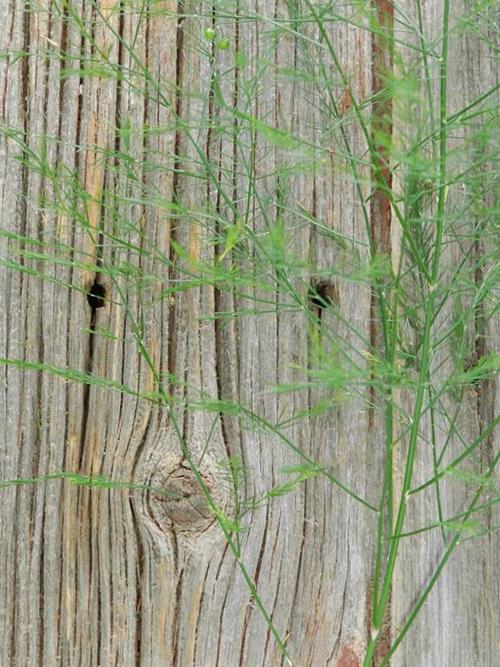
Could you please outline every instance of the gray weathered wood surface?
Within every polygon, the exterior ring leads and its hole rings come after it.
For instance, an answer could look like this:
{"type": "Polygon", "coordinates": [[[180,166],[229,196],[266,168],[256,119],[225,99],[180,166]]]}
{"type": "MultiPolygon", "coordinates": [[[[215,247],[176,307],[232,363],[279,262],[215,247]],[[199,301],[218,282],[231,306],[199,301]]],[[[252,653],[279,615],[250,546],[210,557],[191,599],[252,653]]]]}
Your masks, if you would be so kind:
{"type": "MultiPolygon", "coordinates": [[[[117,2],[0,0],[0,50],[26,54],[0,60],[0,120],[26,143],[25,155],[45,153],[46,168],[66,170],[66,192],[55,192],[50,178],[14,159],[20,151],[13,138],[0,137],[0,210],[2,230],[48,244],[41,252],[52,254],[55,243],[67,263],[16,255],[17,240],[2,237],[0,275],[0,356],[89,372],[146,393],[155,387],[153,374],[138,351],[132,322],[140,316],[144,342],[155,367],[184,381],[172,391],[196,401],[199,392],[245,404],[271,422],[281,421],[321,400],[314,392],[264,393],[270,387],[303,379],[295,367],[308,365],[310,327],[303,315],[283,308],[260,316],[213,321],[214,312],[249,308],[243,294],[218,293],[210,284],[193,287],[165,300],[162,292],[180,277],[160,260],[172,256],[172,239],[189,249],[190,261],[212,261],[219,250],[206,243],[214,223],[203,211],[232,215],[183,130],[175,129],[174,112],[161,101],[161,90],[220,173],[215,174],[243,213],[248,204],[255,233],[265,230],[261,208],[244,172],[250,164],[270,219],[282,218],[294,232],[292,252],[321,271],[342,261],[338,248],[286,209],[302,207],[334,230],[366,242],[367,233],[351,179],[338,159],[287,176],[300,156],[269,142],[264,133],[245,131],[237,148],[223,127],[225,111],[209,102],[213,71],[220,73],[221,93],[228,104],[310,142],[324,142],[322,109],[316,88],[307,80],[279,74],[284,67],[307,69],[308,61],[292,33],[275,40],[270,35],[272,17],[287,16],[287,3],[280,0],[226,3],[230,12],[261,14],[270,20],[217,19],[232,47],[215,51],[213,64],[203,34],[218,3],[166,0],[146,4],[117,2]],[[86,296],[100,265],[122,267],[113,283],[102,273],[109,300],[92,315],[86,296]],[[99,76],[79,75],[78,68],[97,54],[106,54],[108,71],[99,76]],[[139,60],[150,69],[150,82],[137,73],[124,81],[115,72],[137,69],[139,60]],[[110,241],[119,224],[131,223],[122,246],[110,241]],[[71,206],[49,204],[79,198],[81,220],[71,218],[71,206]],[[137,161],[127,169],[109,153],[118,150],[137,161]],[[163,196],[157,206],[140,205],[147,190],[163,196]],[[166,206],[173,201],[200,214],[191,217],[166,206]],[[234,45],[246,56],[235,69],[234,45]],[[156,162],[156,169],[144,170],[144,157],[156,162]],[[133,43],[137,61],[124,45],[133,43]],[[67,175],[79,174],[78,187],[67,175]],[[191,177],[194,162],[200,178],[191,177]],[[29,274],[44,271],[45,280],[29,274]],[[129,5],[137,11],[115,11],[129,5]]],[[[284,663],[218,526],[208,515],[170,508],[156,495],[142,490],[89,488],[57,480],[38,484],[1,488],[0,665],[267,667],[284,663]]],[[[374,515],[321,476],[245,518],[241,556],[295,663],[299,667],[360,666],[369,631],[374,515]]],[[[0,476],[2,480],[37,478],[61,470],[186,490],[194,481],[184,466],[177,436],[165,409],[132,395],[4,365],[0,385],[0,476]]],[[[498,533],[461,547],[391,664],[406,667],[497,667],[499,626],[498,533]]],[[[235,416],[179,408],[177,416],[186,443],[195,460],[204,452],[201,470],[218,503],[229,508],[232,501],[218,462],[238,456],[249,469],[242,495],[260,495],[282,480],[281,469],[300,460],[267,431],[243,429],[235,416]]],[[[366,411],[363,396],[319,416],[288,426],[286,436],[370,503],[377,503],[383,456],[383,419],[366,411]]],[[[443,548],[438,530],[430,538],[404,542],[392,597],[391,628],[396,633],[443,548]]],[[[491,54],[472,37],[463,38],[451,35],[450,111],[492,85],[495,75],[491,54]]],[[[328,27],[358,100],[369,96],[373,82],[371,37],[366,31],[340,23],[328,27]]],[[[370,340],[371,297],[367,285],[340,281],[335,286],[337,303],[346,318],[370,340]]],[[[472,390],[464,398],[463,412],[472,440],[500,406],[492,384],[481,398],[472,390]]],[[[411,513],[416,525],[436,517],[432,497],[421,494],[411,513]]],[[[439,33],[441,1],[425,1],[425,31],[439,33]]],[[[367,150],[358,125],[346,122],[347,137],[358,156],[367,150]]],[[[359,349],[359,338],[332,318],[333,333],[359,349]]],[[[461,507],[452,483],[441,490],[450,513],[461,507]]],[[[349,114],[350,99],[340,85],[333,86],[342,113],[349,114]]],[[[416,471],[416,481],[427,479],[432,472],[432,462],[416,471]]],[[[459,16],[463,2],[453,3],[453,21],[459,16]]],[[[493,447],[491,442],[481,451],[486,463],[493,447]]],[[[401,3],[411,15],[415,3],[406,0],[401,3]]],[[[284,295],[274,295],[278,305],[289,303],[284,295]]],[[[493,322],[485,345],[493,345],[493,322]]]]}
{"type": "MultiPolygon", "coordinates": [[[[498,556],[500,549],[499,533],[493,533],[480,540],[471,540],[462,544],[452,557],[435,589],[416,620],[410,639],[403,643],[394,665],[498,665],[500,652],[499,627],[500,580],[498,576],[498,556]]],[[[452,116],[498,84],[498,71],[493,53],[486,43],[462,28],[460,22],[471,10],[470,2],[460,0],[451,3],[449,53],[448,115],[452,116]]],[[[413,537],[403,542],[392,598],[393,628],[400,627],[408,612],[408,603],[415,599],[423,583],[427,582],[443,553],[443,537],[439,531],[433,531],[423,540],[413,537]]],[[[500,414],[500,394],[496,385],[489,383],[478,387],[466,387],[458,402],[445,397],[443,408],[451,415],[458,409],[461,436],[472,442],[495,415],[500,414]]],[[[414,496],[410,505],[409,525],[419,526],[436,519],[436,489],[428,489],[418,496],[414,496]]],[[[450,515],[457,513],[457,508],[465,508],[467,499],[471,497],[472,488],[451,478],[440,485],[444,513],[450,515]]],[[[480,321],[468,331],[469,345],[482,347],[482,352],[498,350],[500,325],[498,314],[489,321],[485,332],[480,332],[480,321]]],[[[422,17],[426,39],[439,46],[442,23],[443,2],[425,2],[422,17]]],[[[453,152],[460,144],[465,131],[461,128],[452,133],[449,142],[450,154],[449,173],[467,169],[471,155],[453,152]]],[[[432,454],[428,443],[421,447],[414,483],[418,485],[432,475],[432,454]]],[[[432,369],[437,378],[449,375],[454,370],[449,346],[444,346],[435,356],[432,369]]],[[[486,439],[474,460],[477,471],[485,471],[493,452],[498,450],[498,437],[486,439]]],[[[471,195],[460,185],[448,189],[448,208],[459,210],[471,195]]],[[[439,450],[449,436],[449,424],[436,409],[434,426],[439,450]]],[[[478,221],[470,207],[465,214],[456,218],[456,233],[470,233],[478,221]]],[[[464,258],[458,243],[449,243],[445,251],[445,265],[456,267],[464,258]]],[[[459,455],[464,447],[459,437],[452,436],[445,460],[459,455]]],[[[450,303],[441,314],[436,326],[438,330],[453,322],[450,303]]],[[[402,3],[410,23],[418,21],[416,3],[410,1],[402,3]]],[[[431,83],[436,102],[439,94],[439,79],[435,68],[431,83]]],[[[492,33],[483,35],[495,42],[494,23],[495,10],[491,8],[492,33]]],[[[489,241],[485,240],[475,250],[473,261],[483,252],[489,241]]],[[[498,522],[498,511],[487,520],[490,526],[498,522]]],[[[478,125],[471,124],[466,132],[477,131],[478,125]]],[[[427,416],[426,429],[430,437],[431,423],[427,416]]],[[[403,37],[408,34],[402,27],[398,34],[403,37]]],[[[413,35],[411,41],[417,44],[418,37],[413,35]]],[[[489,194],[485,204],[492,204],[489,194]]]]}

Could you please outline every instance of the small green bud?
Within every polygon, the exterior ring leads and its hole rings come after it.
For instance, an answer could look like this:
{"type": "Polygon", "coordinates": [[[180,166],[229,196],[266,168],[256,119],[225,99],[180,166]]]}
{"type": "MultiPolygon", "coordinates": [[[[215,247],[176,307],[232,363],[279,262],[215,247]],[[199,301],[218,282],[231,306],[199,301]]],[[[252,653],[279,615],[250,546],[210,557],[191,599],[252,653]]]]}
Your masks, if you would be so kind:
{"type": "Polygon", "coordinates": [[[230,40],[227,38],[222,38],[217,41],[216,45],[218,49],[222,50],[226,50],[229,48],[230,44],[230,40]]]}
{"type": "Polygon", "coordinates": [[[212,41],[215,39],[216,33],[215,29],[214,29],[210,27],[204,30],[204,35],[206,40],[208,41],[212,41]]]}

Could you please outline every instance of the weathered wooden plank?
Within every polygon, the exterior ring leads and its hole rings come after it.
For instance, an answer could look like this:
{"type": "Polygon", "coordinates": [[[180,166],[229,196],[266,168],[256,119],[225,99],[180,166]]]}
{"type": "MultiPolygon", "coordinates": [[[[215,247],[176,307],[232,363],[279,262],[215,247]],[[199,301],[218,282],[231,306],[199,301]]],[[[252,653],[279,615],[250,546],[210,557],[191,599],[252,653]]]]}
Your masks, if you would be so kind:
{"type": "MultiPolygon", "coordinates": [[[[380,192],[370,201],[370,160],[354,103],[368,122],[370,94],[382,84],[378,71],[384,40],[363,29],[366,13],[352,14],[351,3],[338,3],[334,10],[351,21],[327,20],[324,34],[311,18],[315,3],[250,0],[219,2],[41,2],[36,10],[0,0],[0,14],[8,17],[0,51],[30,51],[0,60],[0,121],[20,134],[0,137],[0,206],[3,230],[46,245],[2,237],[0,333],[3,357],[73,369],[112,381],[127,390],[64,381],[49,372],[24,372],[12,365],[2,365],[1,479],[29,479],[60,471],[138,484],[141,488],[95,488],[57,480],[2,489],[0,559],[5,564],[0,617],[0,663],[19,665],[286,665],[242,573],[246,570],[295,665],[360,665],[369,634],[376,514],[321,474],[243,515],[231,549],[204,499],[188,461],[193,458],[218,508],[234,519],[243,506],[287,480],[282,468],[303,463],[307,456],[373,506],[379,502],[384,446],[383,416],[370,406],[368,353],[381,339],[374,298],[366,280],[348,280],[349,270],[368,268],[370,237],[380,252],[389,252],[387,201],[380,192]],[[363,389],[338,402],[328,381],[291,389],[325,368],[333,377],[340,367],[359,374],[363,389]],[[299,451],[247,416],[212,407],[218,399],[241,405],[279,430],[299,451]],[[231,286],[213,274],[231,269],[254,274],[254,283],[231,286]],[[331,302],[329,308],[315,306],[311,283],[331,302]],[[139,396],[157,390],[162,377],[163,404],[139,396]],[[286,262],[273,266],[266,254],[283,252],[286,262]],[[231,245],[228,234],[240,225],[242,239],[231,245]],[[356,157],[357,188],[346,152],[356,157]],[[330,41],[343,72],[339,73],[326,42],[330,41]],[[231,461],[246,472],[236,478],[231,461]]],[[[494,664],[496,629],[488,614],[495,601],[495,534],[488,541],[467,543],[458,553],[393,662],[400,665],[494,664]]],[[[403,542],[391,602],[393,637],[444,547],[437,531],[403,542]]],[[[488,51],[478,40],[451,35],[450,111],[465,105],[453,88],[476,96],[495,81],[488,51]],[[461,68],[463,43],[468,52],[468,66],[461,68]]],[[[464,439],[474,439],[498,409],[498,394],[491,383],[463,395],[464,439]]],[[[434,489],[410,502],[409,526],[436,518],[434,489]]],[[[447,482],[441,489],[446,516],[460,510],[468,494],[447,482]]],[[[440,3],[426,5],[425,36],[439,36],[440,3]]],[[[415,485],[433,475],[431,451],[416,466],[415,485]]],[[[447,420],[436,410],[435,421],[439,444],[446,438],[447,420]]],[[[494,349],[495,327],[491,320],[482,350],[494,349]]],[[[493,444],[487,442],[477,463],[487,465],[493,444]]],[[[392,109],[383,105],[375,110],[385,124],[392,109]]],[[[454,436],[448,454],[460,453],[463,443],[454,436]]],[[[462,250],[454,246],[447,250],[451,266],[462,250]]],[[[452,314],[445,308],[437,326],[444,326],[452,314]]],[[[394,255],[397,259],[399,236],[393,228],[394,255]]],[[[401,406],[411,410],[411,401],[401,393],[401,406]]],[[[403,446],[396,450],[396,466],[401,465],[403,446]]],[[[451,372],[448,360],[435,375],[451,372]]]]}
{"type": "MultiPolygon", "coordinates": [[[[304,92],[299,86],[292,103],[297,109],[298,136],[313,140],[317,146],[328,148],[317,155],[318,163],[311,178],[300,176],[295,177],[298,192],[290,197],[290,202],[299,202],[324,228],[321,234],[317,226],[311,232],[311,250],[305,257],[311,264],[313,285],[324,281],[330,286],[335,314],[324,311],[316,344],[307,341],[310,369],[347,367],[341,350],[348,351],[362,370],[367,365],[363,353],[369,340],[370,294],[365,284],[352,284],[343,277],[347,269],[342,247],[328,238],[329,229],[367,245],[368,232],[352,174],[341,156],[348,142],[354,155],[362,159],[367,147],[350,105],[351,94],[361,103],[370,93],[370,38],[368,33],[335,23],[326,25],[327,32],[348,82],[349,93],[327,50],[320,47],[311,54],[306,43],[296,44],[298,68],[308,70],[317,80],[311,91],[304,92]],[[354,334],[338,318],[339,313],[355,326],[359,334],[354,334]],[[342,123],[345,138],[331,126],[342,123]],[[312,103],[314,111],[307,113],[312,103]],[[335,116],[335,105],[340,116],[335,116]]],[[[303,538],[301,560],[291,622],[291,642],[295,636],[299,644],[295,654],[299,664],[341,664],[360,661],[367,634],[367,599],[370,589],[371,565],[359,555],[372,550],[371,522],[374,515],[325,479],[318,478],[306,485],[303,500],[303,538]]],[[[370,447],[369,418],[365,394],[347,401],[342,400],[312,420],[304,441],[313,459],[329,468],[336,477],[364,498],[374,502],[373,480],[378,475],[377,450],[370,447]],[[366,471],[361,477],[353,473],[361,467],[366,471]],[[354,420],[359,428],[350,428],[354,420]]],[[[306,398],[306,407],[313,409],[320,400],[332,400],[332,390],[312,390],[306,398]]],[[[366,164],[358,169],[360,179],[367,180],[366,164]]],[[[324,43],[317,26],[311,34],[324,43]]],[[[339,5],[339,13],[348,12],[348,7],[339,5]]],[[[361,249],[360,258],[366,259],[366,252],[361,249]]],[[[307,340],[311,333],[306,330],[302,333],[307,340]]],[[[295,405],[294,412],[305,408],[295,405]]]]}
{"type": "MultiPolygon", "coordinates": [[[[488,536],[476,538],[459,545],[391,664],[398,665],[495,664],[498,656],[498,614],[494,610],[499,593],[495,564],[499,550],[498,532],[488,536]]],[[[463,282],[457,281],[452,287],[453,292],[436,320],[434,331],[437,338],[472,306],[473,293],[464,281],[483,280],[471,268],[486,252],[482,243],[466,258],[478,219],[468,202],[474,195],[466,191],[471,186],[466,171],[477,158],[470,143],[484,119],[475,123],[459,123],[448,132],[448,177],[450,184],[446,202],[446,214],[450,219],[445,235],[440,286],[444,287],[464,260],[463,282]]],[[[413,484],[415,488],[434,476],[432,441],[436,446],[436,456],[443,456],[440,467],[451,461],[484,430],[498,412],[498,393],[492,380],[484,380],[478,387],[468,386],[454,393],[447,392],[423,421],[413,484]]],[[[492,54],[479,23],[477,34],[468,21],[479,21],[469,3],[453,2],[450,6],[449,33],[447,117],[451,117],[483,95],[497,83],[492,54]]],[[[424,41],[428,47],[429,83],[426,87],[422,56],[407,50],[404,57],[410,73],[413,66],[419,79],[420,91],[415,101],[413,118],[401,116],[395,120],[396,132],[403,136],[402,145],[410,146],[408,137],[415,136],[404,122],[409,122],[429,133],[439,123],[439,57],[441,46],[444,3],[421,3],[422,33],[411,33],[402,26],[403,21],[418,26],[418,3],[400,3],[397,12],[397,36],[419,48],[424,41]]],[[[392,635],[397,636],[424,586],[429,582],[451,538],[448,531],[435,530],[403,540],[392,595],[392,635]]],[[[477,485],[450,476],[439,483],[439,497],[435,485],[412,497],[409,505],[408,530],[427,525],[439,519],[438,502],[444,518],[455,516],[467,509],[477,485]]],[[[455,370],[453,346],[457,338],[452,336],[432,354],[431,381],[436,394],[455,370]]],[[[477,330],[478,319],[470,316],[464,323],[466,346],[481,340],[481,355],[498,348],[498,330],[492,318],[484,334],[477,330]]],[[[476,475],[485,473],[495,451],[494,440],[489,437],[475,455],[460,467],[476,475]]],[[[494,508],[480,519],[484,529],[498,523],[498,511],[494,508]]],[[[480,206],[491,206],[491,193],[479,196],[480,206]]],[[[403,466],[405,448],[397,448],[396,465],[403,466]]],[[[433,210],[432,196],[422,217],[433,210]]],[[[462,538],[472,537],[466,530],[462,538]]],[[[487,147],[484,154],[493,154],[487,147]]]]}

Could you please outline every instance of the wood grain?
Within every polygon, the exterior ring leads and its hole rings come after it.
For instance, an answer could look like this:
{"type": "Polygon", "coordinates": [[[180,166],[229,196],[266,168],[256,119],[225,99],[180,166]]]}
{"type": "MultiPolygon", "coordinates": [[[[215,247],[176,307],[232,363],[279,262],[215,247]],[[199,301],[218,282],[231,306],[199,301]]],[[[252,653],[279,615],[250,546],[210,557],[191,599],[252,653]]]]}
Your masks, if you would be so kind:
{"type": "MultiPolygon", "coordinates": [[[[495,665],[498,660],[499,647],[498,636],[500,617],[495,608],[500,593],[496,567],[500,544],[497,531],[483,538],[466,541],[458,547],[416,621],[415,625],[391,663],[398,666],[414,665],[495,665]]],[[[448,77],[448,117],[452,115],[497,85],[498,79],[487,40],[462,28],[464,19],[473,9],[467,2],[452,2],[450,6],[449,62],[448,77]]],[[[434,415],[434,426],[438,452],[442,451],[450,435],[449,415],[458,414],[457,431],[451,436],[444,460],[451,460],[463,451],[464,444],[474,441],[485,427],[484,412],[489,413],[488,423],[498,413],[498,383],[487,379],[481,387],[468,387],[458,396],[446,396],[434,415]]],[[[416,600],[418,592],[429,580],[444,552],[445,542],[440,531],[436,530],[403,540],[400,560],[392,593],[393,632],[397,633],[416,600]]],[[[455,479],[445,479],[439,486],[444,516],[453,516],[466,509],[476,487],[461,484],[455,479]]],[[[479,125],[471,124],[452,131],[447,143],[450,153],[449,174],[465,171],[472,158],[464,138],[478,131],[479,125]]],[[[409,527],[421,526],[436,520],[436,488],[430,487],[420,494],[413,496],[409,508],[409,527]]],[[[428,413],[424,421],[414,482],[415,487],[433,475],[431,440],[432,425],[428,413]]],[[[423,37],[440,50],[443,3],[423,3],[423,37]]],[[[443,258],[442,281],[446,281],[464,258],[466,245],[456,243],[451,229],[447,235],[443,258]]],[[[438,388],[454,370],[450,346],[445,344],[435,353],[431,371],[434,385],[438,388]]],[[[484,474],[498,446],[498,435],[494,433],[481,447],[476,457],[466,463],[464,468],[477,474],[484,474]]],[[[498,325],[494,316],[484,336],[476,329],[477,321],[467,324],[467,341],[482,340],[483,352],[498,349],[498,325]]],[[[447,198],[447,211],[460,211],[467,201],[461,184],[450,186],[447,198]]],[[[471,234],[477,219],[469,208],[465,214],[455,215],[456,234],[471,234]]],[[[436,333],[455,321],[451,299],[438,316],[435,326],[436,333]]],[[[433,102],[436,115],[439,107],[438,64],[430,60],[433,102]]],[[[413,21],[418,21],[415,3],[402,3],[400,19],[403,15],[413,21]]],[[[494,508],[482,521],[488,527],[498,522],[498,511],[494,508]]],[[[405,453],[403,448],[397,452],[396,466],[401,466],[405,453]]],[[[491,193],[482,197],[483,206],[491,206],[491,193]]],[[[484,246],[469,259],[477,262],[484,246]]],[[[427,96],[421,69],[422,96],[427,96]]],[[[408,38],[408,33],[401,31],[398,36],[408,38]]],[[[415,44],[418,38],[414,35],[409,42],[415,44]]],[[[407,52],[407,62],[412,63],[411,54],[407,52]]],[[[462,309],[469,304],[465,296],[462,309]]]]}
{"type": "MultiPolygon", "coordinates": [[[[28,7],[20,0],[0,0],[0,53],[24,52],[0,59],[0,119],[18,138],[0,133],[0,207],[2,223],[0,275],[0,357],[80,370],[127,387],[129,392],[63,380],[52,373],[1,365],[0,418],[0,479],[33,479],[59,470],[164,489],[171,497],[140,488],[94,488],[60,480],[1,488],[0,539],[0,665],[189,667],[283,665],[284,661],[188,465],[186,454],[199,461],[202,478],[220,508],[231,514],[241,501],[263,494],[286,479],[281,470],[302,460],[273,434],[240,415],[195,408],[200,395],[241,404],[272,424],[289,422],[283,433],[303,452],[371,504],[377,504],[384,455],[382,418],[367,411],[368,391],[306,420],[291,419],[325,399],[325,389],[272,394],[271,387],[300,382],[321,351],[330,353],[335,342],[354,350],[359,365],[366,370],[366,341],[377,340],[370,323],[374,303],[367,283],[341,280],[347,260],[343,250],[306,221],[305,211],[331,230],[365,243],[358,260],[367,262],[369,234],[352,177],[331,132],[328,104],[335,98],[348,143],[359,160],[362,194],[369,195],[370,177],[366,143],[353,112],[351,94],[362,104],[380,82],[374,74],[373,45],[370,33],[339,21],[326,26],[349,80],[349,89],[339,81],[324,48],[307,44],[299,33],[321,42],[317,27],[302,24],[296,7],[296,31],[271,31],[282,20],[291,18],[293,2],[254,0],[224,3],[165,0],[152,3],[76,0],[67,3],[44,0],[28,7]],[[188,277],[202,265],[213,266],[224,249],[222,232],[242,218],[255,239],[269,239],[279,221],[291,240],[287,250],[295,265],[307,267],[287,277],[302,296],[325,275],[337,308],[363,339],[325,309],[321,321],[330,334],[311,346],[311,322],[292,304],[283,277],[264,269],[257,243],[242,270],[257,266],[256,286],[227,291],[208,281],[187,286],[188,277]],[[299,138],[314,148],[284,146],[244,118],[251,117],[299,138]],[[237,498],[226,478],[229,459],[240,459],[246,471],[237,498]],[[160,373],[173,409],[140,397],[156,390],[160,373]],[[265,312],[233,318],[213,316],[253,308],[257,297],[272,302],[265,312]],[[86,293],[98,283],[106,292],[104,307],[91,308],[86,293]],[[310,78],[290,74],[290,68],[329,77],[322,89],[310,78]],[[57,245],[61,263],[26,254],[35,247],[51,257],[57,245]],[[30,154],[44,156],[45,169],[24,163],[30,154]],[[216,26],[217,39],[212,44],[203,31],[216,26]],[[314,63],[319,53],[327,68],[320,73],[314,63]],[[216,46],[222,36],[229,41],[228,49],[216,46]]],[[[297,667],[360,666],[368,637],[373,564],[375,514],[319,475],[287,495],[244,515],[239,554],[297,667]]],[[[494,534],[459,551],[392,664],[411,667],[490,666],[495,661],[498,540],[494,534]]],[[[404,548],[392,596],[394,634],[443,547],[438,535],[404,548]]],[[[450,89],[478,94],[495,77],[488,54],[471,39],[466,45],[454,40],[450,89]]],[[[498,394],[491,383],[481,397],[466,395],[464,413],[472,439],[498,408],[498,394]]],[[[427,2],[426,27],[437,31],[440,2],[427,2]]],[[[412,510],[412,521],[425,521],[427,496],[422,494],[412,510]]],[[[452,512],[462,499],[449,487],[442,491],[452,512]]],[[[384,230],[374,230],[385,252],[389,250],[387,215],[384,230]]],[[[492,347],[496,333],[492,322],[486,345],[492,347]]],[[[427,479],[430,468],[419,470],[416,481],[427,479]]],[[[228,269],[237,252],[220,263],[228,269]]],[[[460,101],[451,93],[450,110],[460,101]]]]}

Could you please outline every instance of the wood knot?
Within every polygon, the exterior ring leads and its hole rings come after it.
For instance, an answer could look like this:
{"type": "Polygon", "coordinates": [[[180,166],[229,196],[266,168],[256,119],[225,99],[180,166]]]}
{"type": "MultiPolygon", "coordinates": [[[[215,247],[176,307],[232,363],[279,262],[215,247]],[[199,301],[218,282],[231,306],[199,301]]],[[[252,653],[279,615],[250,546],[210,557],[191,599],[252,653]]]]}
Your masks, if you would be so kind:
{"type": "MultiPolygon", "coordinates": [[[[152,490],[149,495],[149,511],[158,526],[164,531],[174,531],[184,533],[203,533],[216,521],[203,488],[193,471],[185,463],[180,463],[174,469],[160,471],[154,475],[151,481],[152,490]]],[[[215,484],[213,479],[206,473],[200,473],[200,477],[206,489],[212,497],[215,484]]]]}

